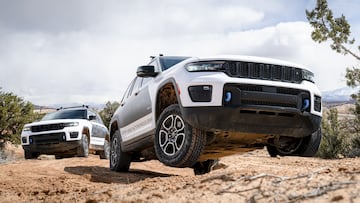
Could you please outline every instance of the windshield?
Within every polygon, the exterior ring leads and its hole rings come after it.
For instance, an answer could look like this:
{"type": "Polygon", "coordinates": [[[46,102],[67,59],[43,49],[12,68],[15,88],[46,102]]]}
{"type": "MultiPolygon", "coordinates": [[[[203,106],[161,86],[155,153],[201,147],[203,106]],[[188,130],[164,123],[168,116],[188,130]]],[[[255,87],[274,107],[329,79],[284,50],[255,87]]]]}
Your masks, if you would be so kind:
{"type": "Polygon", "coordinates": [[[60,110],[56,112],[45,115],[41,120],[43,121],[47,120],[64,119],[86,119],[86,110],[82,109],[73,110],[75,109],[71,110],[60,110]]]}
{"type": "Polygon", "coordinates": [[[162,71],[166,70],[180,62],[190,57],[160,57],[160,64],[161,62],[162,71]]]}

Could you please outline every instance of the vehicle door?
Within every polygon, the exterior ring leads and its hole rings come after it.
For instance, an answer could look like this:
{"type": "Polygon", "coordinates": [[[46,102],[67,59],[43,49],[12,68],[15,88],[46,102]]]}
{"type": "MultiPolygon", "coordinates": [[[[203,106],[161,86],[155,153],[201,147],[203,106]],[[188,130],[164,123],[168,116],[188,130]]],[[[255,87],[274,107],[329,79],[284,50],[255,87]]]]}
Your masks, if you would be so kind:
{"type": "Polygon", "coordinates": [[[146,85],[150,78],[146,78],[136,77],[132,84],[134,84],[129,91],[127,98],[122,101],[120,105],[120,112],[119,110],[120,118],[120,131],[122,136],[123,142],[140,139],[148,134],[151,130],[152,118],[151,114],[152,108],[149,91],[147,85],[146,85]]]}
{"type": "Polygon", "coordinates": [[[91,122],[92,126],[91,137],[90,144],[101,145],[105,144],[104,143],[105,136],[107,135],[107,129],[104,125],[101,119],[98,114],[90,110],[88,110],[88,120],[91,122]]]}

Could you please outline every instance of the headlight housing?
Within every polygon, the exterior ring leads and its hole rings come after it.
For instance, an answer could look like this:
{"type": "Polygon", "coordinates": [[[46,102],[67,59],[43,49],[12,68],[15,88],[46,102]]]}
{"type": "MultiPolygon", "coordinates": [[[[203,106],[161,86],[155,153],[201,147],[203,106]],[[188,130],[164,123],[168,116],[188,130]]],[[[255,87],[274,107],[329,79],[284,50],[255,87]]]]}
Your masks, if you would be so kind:
{"type": "Polygon", "coordinates": [[[186,65],[186,70],[190,72],[210,71],[222,71],[226,69],[223,67],[224,61],[213,61],[211,62],[201,62],[191,63],[186,65]]]}
{"type": "Polygon", "coordinates": [[[31,131],[31,127],[29,126],[24,126],[22,131],[26,132],[27,131],[31,131]]]}
{"type": "Polygon", "coordinates": [[[314,82],[314,74],[311,72],[307,70],[304,70],[303,68],[302,73],[302,79],[308,81],[312,82],[313,84],[314,82]]]}
{"type": "Polygon", "coordinates": [[[64,127],[74,127],[79,125],[79,123],[77,122],[70,122],[68,123],[64,123],[64,127]]]}

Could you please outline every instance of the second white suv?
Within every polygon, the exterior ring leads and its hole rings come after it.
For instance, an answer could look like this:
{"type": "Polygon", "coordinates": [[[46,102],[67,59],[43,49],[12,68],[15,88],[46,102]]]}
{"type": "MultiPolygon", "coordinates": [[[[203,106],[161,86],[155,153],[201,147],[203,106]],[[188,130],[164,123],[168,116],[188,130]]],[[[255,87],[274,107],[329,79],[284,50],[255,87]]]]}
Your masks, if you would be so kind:
{"type": "Polygon", "coordinates": [[[193,167],[196,174],[201,174],[209,171],[214,161],[220,157],[265,147],[266,145],[270,156],[287,155],[312,156],[317,152],[321,138],[320,124],[322,116],[321,95],[313,80],[314,74],[305,67],[297,64],[273,59],[244,56],[187,57],[159,56],[152,58],[150,64],[137,68],[137,75],[128,87],[121,102],[110,123],[110,137],[111,141],[110,168],[116,171],[127,171],[131,161],[139,161],[151,159],[158,159],[166,165],[176,167],[193,167]]]}
{"type": "Polygon", "coordinates": [[[22,131],[21,136],[22,148],[23,146],[25,159],[32,159],[36,158],[41,154],[55,155],[55,158],[61,158],[75,156],[87,157],[90,152],[94,152],[99,155],[101,159],[109,159],[109,133],[107,128],[98,114],[84,106],[80,107],[60,108],[56,112],[50,113],[44,116],[41,121],[28,124],[25,125],[22,131]]]}

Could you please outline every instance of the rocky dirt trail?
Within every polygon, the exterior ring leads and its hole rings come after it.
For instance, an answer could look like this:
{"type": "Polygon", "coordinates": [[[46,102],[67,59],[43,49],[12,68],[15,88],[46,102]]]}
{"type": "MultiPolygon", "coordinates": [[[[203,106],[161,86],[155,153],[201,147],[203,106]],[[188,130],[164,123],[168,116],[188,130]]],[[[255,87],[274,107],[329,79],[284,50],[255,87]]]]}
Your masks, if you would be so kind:
{"type": "Polygon", "coordinates": [[[360,159],[323,160],[316,158],[284,157],[270,158],[264,150],[259,150],[240,155],[227,157],[220,160],[221,168],[200,176],[195,176],[190,168],[183,169],[167,167],[157,161],[150,161],[139,163],[132,163],[128,173],[118,173],[110,171],[108,167],[108,160],[100,160],[98,156],[92,155],[88,158],[72,158],[56,160],[51,156],[42,156],[37,160],[23,160],[21,148],[14,148],[11,154],[15,160],[0,163],[0,202],[129,202],[279,202],[360,202],[360,159]]]}

